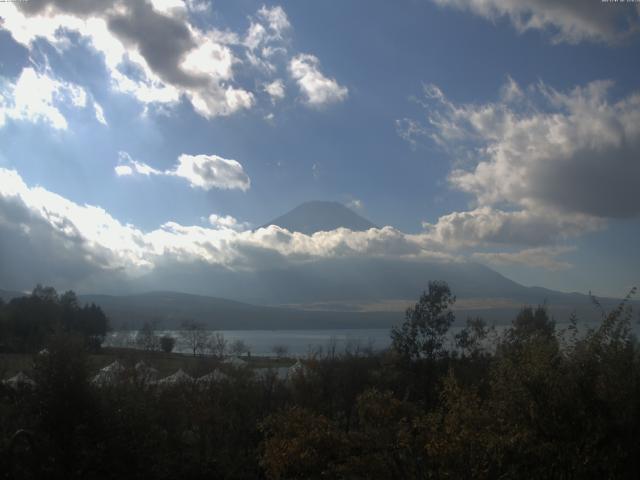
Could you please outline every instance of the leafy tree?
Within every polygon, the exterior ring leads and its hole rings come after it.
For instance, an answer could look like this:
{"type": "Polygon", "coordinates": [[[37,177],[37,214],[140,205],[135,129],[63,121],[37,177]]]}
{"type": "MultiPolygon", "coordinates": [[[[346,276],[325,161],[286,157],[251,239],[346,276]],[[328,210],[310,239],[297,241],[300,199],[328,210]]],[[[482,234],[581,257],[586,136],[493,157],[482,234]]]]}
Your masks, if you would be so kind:
{"type": "Polygon", "coordinates": [[[539,306],[535,310],[530,306],[522,308],[512,325],[510,332],[513,339],[525,340],[535,336],[543,336],[547,338],[552,337],[555,332],[555,321],[550,317],[546,306],[539,306]]]}
{"type": "Polygon", "coordinates": [[[77,297],[73,291],[69,291],[59,296],[54,288],[37,285],[31,295],[12,299],[2,310],[5,318],[0,332],[9,348],[18,351],[36,351],[42,348],[48,336],[56,332],[76,333],[82,336],[87,347],[93,350],[99,349],[109,328],[108,319],[100,307],[93,304],[80,306],[77,297]]]}
{"type": "Polygon", "coordinates": [[[42,286],[41,284],[37,284],[33,290],[31,296],[40,300],[44,302],[53,303],[58,303],[59,299],[58,295],[54,287],[46,286],[42,286]]]}
{"type": "Polygon", "coordinates": [[[36,383],[36,389],[34,393],[35,403],[34,407],[37,419],[36,428],[45,434],[46,448],[53,466],[63,478],[79,478],[83,476],[80,472],[92,455],[87,444],[91,442],[85,436],[95,429],[98,419],[95,407],[96,402],[88,380],[89,373],[85,343],[80,335],[57,334],[51,336],[47,343],[48,354],[36,356],[34,371],[34,379],[36,383]]]}
{"type": "Polygon", "coordinates": [[[278,479],[307,479],[338,478],[337,470],[345,455],[348,442],[346,436],[330,419],[299,407],[293,407],[280,413],[275,414],[262,423],[261,429],[266,439],[262,446],[261,464],[269,478],[278,479]]]}
{"type": "Polygon", "coordinates": [[[160,339],[160,347],[162,351],[166,353],[170,353],[172,352],[174,348],[176,343],[176,339],[175,338],[168,335],[163,335],[160,339]]]}
{"type": "Polygon", "coordinates": [[[455,319],[454,313],[448,309],[454,304],[456,299],[446,282],[430,281],[428,287],[428,291],[424,292],[414,307],[407,309],[403,326],[393,328],[391,333],[393,349],[404,356],[411,359],[422,358],[436,359],[444,354],[444,342],[445,336],[455,319]]]}
{"type": "Polygon", "coordinates": [[[468,318],[465,327],[458,333],[454,337],[456,346],[464,356],[477,357],[481,355],[485,352],[483,343],[494,329],[487,327],[486,322],[481,318],[477,317],[476,319],[468,318]]]}

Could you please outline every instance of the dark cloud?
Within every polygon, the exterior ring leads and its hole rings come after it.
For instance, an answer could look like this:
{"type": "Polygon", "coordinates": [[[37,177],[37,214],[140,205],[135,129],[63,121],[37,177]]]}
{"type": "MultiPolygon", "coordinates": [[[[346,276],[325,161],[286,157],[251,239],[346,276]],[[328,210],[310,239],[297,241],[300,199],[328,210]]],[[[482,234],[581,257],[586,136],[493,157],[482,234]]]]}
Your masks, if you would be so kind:
{"type": "Polygon", "coordinates": [[[180,66],[181,62],[187,52],[196,47],[196,43],[184,19],[170,17],[155,11],[150,4],[143,0],[126,2],[130,10],[124,15],[117,14],[108,16],[108,26],[113,33],[126,44],[134,45],[145,59],[150,68],[163,80],[170,84],[185,87],[205,86],[208,80],[203,76],[196,75],[185,72],[180,66]]]}

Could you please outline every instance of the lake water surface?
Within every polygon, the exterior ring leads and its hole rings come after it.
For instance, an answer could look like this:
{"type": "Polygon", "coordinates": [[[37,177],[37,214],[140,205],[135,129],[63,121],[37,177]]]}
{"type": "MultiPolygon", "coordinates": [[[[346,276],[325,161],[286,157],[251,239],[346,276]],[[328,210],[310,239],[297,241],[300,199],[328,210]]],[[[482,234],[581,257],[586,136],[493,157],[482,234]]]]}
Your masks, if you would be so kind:
{"type": "MultiPolygon", "coordinates": [[[[309,353],[319,348],[326,349],[335,344],[336,352],[344,352],[345,348],[363,348],[369,346],[375,350],[381,350],[387,348],[390,344],[390,329],[337,329],[335,330],[223,330],[219,331],[230,344],[237,340],[242,340],[249,346],[252,355],[261,356],[274,356],[273,348],[280,345],[286,347],[290,356],[305,356],[309,353]]],[[[132,346],[136,336],[136,331],[117,331],[109,334],[103,346],[132,346]]],[[[181,338],[180,331],[171,330],[169,331],[156,331],[156,335],[170,335],[178,340],[175,351],[181,353],[189,353],[189,348],[181,338]]]]}
{"type": "MultiPolygon", "coordinates": [[[[230,344],[237,340],[243,340],[249,347],[252,355],[259,356],[274,356],[274,346],[286,346],[288,356],[304,356],[321,348],[325,351],[329,348],[335,348],[335,352],[342,353],[345,349],[368,348],[375,350],[382,350],[387,348],[391,345],[390,329],[328,329],[326,330],[223,330],[219,331],[230,344]]],[[[116,347],[135,346],[136,331],[117,331],[109,334],[105,341],[104,346],[112,346],[116,347]]],[[[174,351],[181,353],[190,353],[188,345],[181,338],[180,331],[173,330],[155,331],[158,336],[169,335],[177,339],[177,344],[174,351]]],[[[448,341],[453,347],[453,336],[463,328],[459,326],[452,326],[448,334],[448,341]]],[[[583,333],[588,328],[597,327],[597,323],[591,323],[578,326],[583,333]]],[[[556,323],[556,330],[567,329],[569,323],[556,323]]],[[[636,335],[640,335],[640,326],[634,321],[632,327],[636,335]]],[[[497,332],[504,330],[508,326],[503,325],[495,327],[497,332]]]]}

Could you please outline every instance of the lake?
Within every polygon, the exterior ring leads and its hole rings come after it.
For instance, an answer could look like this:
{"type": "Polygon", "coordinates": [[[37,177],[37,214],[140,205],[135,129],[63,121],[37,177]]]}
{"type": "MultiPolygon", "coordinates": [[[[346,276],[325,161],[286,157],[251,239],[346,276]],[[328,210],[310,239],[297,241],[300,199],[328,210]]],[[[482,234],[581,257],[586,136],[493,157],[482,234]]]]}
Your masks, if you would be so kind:
{"type": "MultiPolygon", "coordinates": [[[[375,350],[381,350],[387,348],[390,344],[390,329],[336,329],[332,330],[219,330],[230,344],[237,340],[242,340],[250,347],[252,355],[261,356],[274,356],[273,347],[279,345],[287,347],[289,356],[305,356],[309,353],[320,348],[325,349],[334,344],[337,352],[344,352],[345,348],[350,348],[371,346],[375,350]]],[[[131,346],[138,332],[132,331],[117,331],[109,334],[105,341],[104,346],[122,347],[131,346]]],[[[155,331],[158,336],[169,335],[179,340],[174,351],[181,353],[190,353],[189,348],[181,339],[180,330],[155,331]]]]}
{"type": "MultiPolygon", "coordinates": [[[[375,350],[383,350],[391,345],[390,329],[325,329],[323,330],[219,330],[230,344],[237,340],[243,340],[250,348],[251,354],[257,356],[274,356],[273,346],[281,345],[286,347],[288,356],[302,357],[321,348],[325,351],[334,345],[336,353],[342,353],[347,348],[364,348],[369,347],[375,350]]],[[[109,334],[105,340],[104,346],[123,347],[133,347],[137,331],[116,331],[109,334]]],[[[181,338],[180,331],[174,330],[155,331],[157,336],[168,335],[178,339],[174,352],[185,353],[190,353],[189,347],[181,338]]],[[[462,326],[452,326],[448,334],[449,343],[452,348],[454,335],[461,330],[462,326]]],[[[596,322],[582,323],[579,329],[583,332],[588,328],[598,327],[596,322]]],[[[557,330],[566,329],[570,324],[559,321],[556,325],[557,330]]],[[[640,329],[637,322],[632,322],[633,332],[638,336],[640,329]]],[[[495,325],[498,333],[508,327],[507,325],[495,325]]]]}

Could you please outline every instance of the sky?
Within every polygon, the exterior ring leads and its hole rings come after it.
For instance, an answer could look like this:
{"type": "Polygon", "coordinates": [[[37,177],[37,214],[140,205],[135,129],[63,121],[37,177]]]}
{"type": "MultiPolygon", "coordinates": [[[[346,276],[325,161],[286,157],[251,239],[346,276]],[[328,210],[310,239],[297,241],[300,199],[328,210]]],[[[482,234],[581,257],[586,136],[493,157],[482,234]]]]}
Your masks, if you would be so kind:
{"type": "Polygon", "coordinates": [[[481,262],[521,283],[560,290],[622,295],[640,282],[640,84],[640,6],[630,2],[518,0],[374,0],[257,2],[249,0],[29,0],[0,4],[0,257],[6,266],[0,273],[0,288],[24,288],[38,277],[64,288],[107,291],[118,276],[132,278],[175,265],[202,268],[259,269],[274,255],[282,263],[361,255],[481,262]],[[308,236],[274,227],[254,229],[309,199],[340,201],[382,228],[366,232],[334,231],[308,236]]]}

